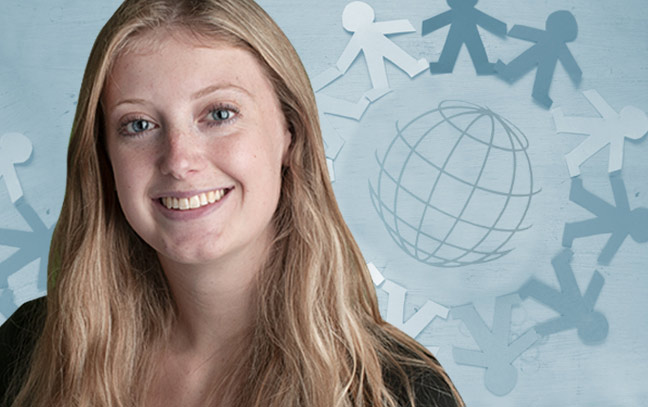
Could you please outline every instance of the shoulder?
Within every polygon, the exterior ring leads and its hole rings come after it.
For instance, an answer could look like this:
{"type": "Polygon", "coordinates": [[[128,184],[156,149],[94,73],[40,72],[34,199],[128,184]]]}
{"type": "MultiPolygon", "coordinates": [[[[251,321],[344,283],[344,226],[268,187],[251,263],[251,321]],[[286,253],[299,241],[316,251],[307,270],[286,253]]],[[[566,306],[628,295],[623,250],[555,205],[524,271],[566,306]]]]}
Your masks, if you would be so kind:
{"type": "Polygon", "coordinates": [[[463,406],[462,401],[455,398],[452,383],[442,367],[434,356],[426,351],[425,353],[420,353],[398,344],[394,349],[394,358],[383,367],[383,379],[385,384],[396,398],[399,406],[410,407],[411,403],[408,394],[408,386],[412,390],[416,407],[458,407],[463,406]]]}
{"type": "Polygon", "coordinates": [[[0,400],[3,399],[11,381],[15,375],[24,373],[33,348],[42,331],[45,318],[46,308],[46,297],[42,297],[28,302],[19,307],[11,316],[0,328],[0,400]]]}
{"type": "Polygon", "coordinates": [[[438,372],[430,367],[416,366],[401,366],[406,379],[400,375],[396,368],[392,368],[385,372],[384,376],[385,384],[392,392],[396,398],[400,406],[407,407],[411,406],[404,379],[408,382],[412,389],[415,402],[415,407],[459,407],[460,405],[454,397],[450,386],[443,376],[438,372]]]}

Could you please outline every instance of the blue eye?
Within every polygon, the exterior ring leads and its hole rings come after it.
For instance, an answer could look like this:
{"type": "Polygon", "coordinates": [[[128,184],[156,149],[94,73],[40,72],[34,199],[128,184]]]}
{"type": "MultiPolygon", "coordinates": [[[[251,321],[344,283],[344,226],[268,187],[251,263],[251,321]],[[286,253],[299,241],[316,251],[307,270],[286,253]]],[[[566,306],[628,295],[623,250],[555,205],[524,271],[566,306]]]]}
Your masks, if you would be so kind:
{"type": "Polygon", "coordinates": [[[222,122],[226,121],[234,117],[235,113],[232,110],[224,108],[216,108],[211,111],[210,114],[211,119],[222,122]]]}
{"type": "Polygon", "coordinates": [[[124,120],[120,125],[118,130],[120,135],[127,136],[137,136],[142,135],[147,132],[155,128],[157,126],[152,122],[142,118],[135,117],[131,117],[124,120]]]}
{"type": "Polygon", "coordinates": [[[150,122],[146,120],[140,119],[136,120],[134,120],[128,123],[126,127],[127,131],[131,133],[140,133],[150,129],[152,126],[150,122]]]}

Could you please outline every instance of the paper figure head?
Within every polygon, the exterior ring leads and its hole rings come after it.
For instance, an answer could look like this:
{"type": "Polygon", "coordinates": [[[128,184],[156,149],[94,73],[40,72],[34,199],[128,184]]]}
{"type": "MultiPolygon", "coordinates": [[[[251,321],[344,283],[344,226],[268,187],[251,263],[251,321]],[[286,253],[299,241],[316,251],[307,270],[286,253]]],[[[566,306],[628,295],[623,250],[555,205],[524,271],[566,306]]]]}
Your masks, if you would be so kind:
{"type": "Polygon", "coordinates": [[[375,13],[372,7],[367,3],[359,1],[354,1],[345,6],[342,17],[343,22],[343,26],[347,31],[354,32],[363,27],[373,22],[375,18],[375,13]]]}
{"type": "Polygon", "coordinates": [[[560,10],[550,14],[546,21],[546,30],[548,33],[564,42],[569,42],[576,39],[578,31],[578,26],[575,18],[571,12],[564,10],[560,10]]]}
{"type": "Polygon", "coordinates": [[[461,9],[466,9],[473,8],[478,2],[478,0],[447,0],[447,4],[452,8],[461,9]]]}
{"type": "Polygon", "coordinates": [[[622,123],[623,135],[628,138],[636,140],[643,138],[648,133],[648,118],[644,111],[632,106],[627,106],[622,108],[619,114],[622,123]]]}

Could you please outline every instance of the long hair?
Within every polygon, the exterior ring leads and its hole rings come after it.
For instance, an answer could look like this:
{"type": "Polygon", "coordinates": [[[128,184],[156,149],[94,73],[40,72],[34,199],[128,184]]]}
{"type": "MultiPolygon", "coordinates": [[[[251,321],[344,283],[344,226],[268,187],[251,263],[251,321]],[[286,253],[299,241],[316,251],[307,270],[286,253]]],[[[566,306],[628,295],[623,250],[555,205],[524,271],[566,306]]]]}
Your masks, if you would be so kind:
{"type": "Polygon", "coordinates": [[[251,0],[125,0],[96,38],[84,75],[68,151],[66,189],[60,217],[54,231],[49,259],[46,322],[13,406],[142,406],[152,379],[156,346],[167,336],[176,314],[170,290],[154,250],[131,229],[120,208],[105,147],[104,120],[100,103],[103,87],[116,58],[126,52],[146,33],[161,29],[189,33],[196,41],[222,41],[251,52],[260,62],[273,85],[292,136],[288,161],[282,172],[281,196],[273,220],[276,234],[265,266],[259,271],[255,320],[246,345],[231,365],[227,381],[214,383],[214,393],[225,393],[230,405],[276,407],[396,406],[400,398],[385,380],[387,370],[398,379],[410,403],[415,399],[405,366],[423,367],[434,374],[460,406],[462,402],[450,380],[431,354],[409,337],[382,320],[370,275],[361,253],[339,211],[328,176],[315,99],[307,75],[292,45],[271,18],[251,0]]]}

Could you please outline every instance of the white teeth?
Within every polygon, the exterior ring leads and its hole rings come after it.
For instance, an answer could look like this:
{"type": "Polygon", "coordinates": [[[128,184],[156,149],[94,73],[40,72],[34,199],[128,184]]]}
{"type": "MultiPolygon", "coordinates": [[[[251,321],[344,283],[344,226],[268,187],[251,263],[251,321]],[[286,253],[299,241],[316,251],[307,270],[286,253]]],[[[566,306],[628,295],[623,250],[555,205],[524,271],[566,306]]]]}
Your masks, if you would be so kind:
{"type": "Polygon", "coordinates": [[[161,203],[169,209],[183,210],[194,209],[213,203],[222,199],[225,194],[225,189],[218,189],[186,198],[164,197],[161,198],[161,203]]]}
{"type": "Polygon", "coordinates": [[[179,198],[179,208],[180,210],[184,210],[189,209],[189,200],[186,198],[179,198]]]}

